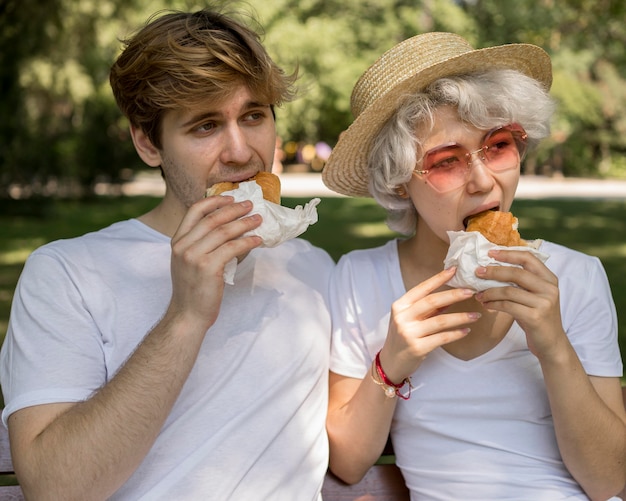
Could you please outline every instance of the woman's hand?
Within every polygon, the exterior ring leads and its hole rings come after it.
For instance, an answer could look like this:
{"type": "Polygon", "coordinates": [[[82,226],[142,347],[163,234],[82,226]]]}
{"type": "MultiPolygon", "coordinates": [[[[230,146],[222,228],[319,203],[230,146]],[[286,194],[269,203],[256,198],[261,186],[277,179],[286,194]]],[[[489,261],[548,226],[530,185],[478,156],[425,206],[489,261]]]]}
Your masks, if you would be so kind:
{"type": "Polygon", "coordinates": [[[476,298],[486,309],[509,313],[526,333],[529,349],[540,359],[557,355],[563,342],[568,342],[563,329],[560,310],[560,300],[557,277],[538,259],[529,252],[510,250],[491,250],[489,256],[499,261],[522,266],[492,266],[478,268],[476,272],[477,277],[516,284],[517,286],[495,287],[476,294],[476,298]]]}
{"type": "Polygon", "coordinates": [[[471,289],[452,289],[436,292],[454,275],[456,267],[441,272],[413,288],[392,304],[388,335],[380,355],[382,367],[391,381],[399,382],[413,373],[429,353],[438,347],[460,339],[470,331],[468,325],[480,318],[480,312],[468,312],[446,313],[446,309],[451,305],[467,300],[475,293],[471,289]]]}

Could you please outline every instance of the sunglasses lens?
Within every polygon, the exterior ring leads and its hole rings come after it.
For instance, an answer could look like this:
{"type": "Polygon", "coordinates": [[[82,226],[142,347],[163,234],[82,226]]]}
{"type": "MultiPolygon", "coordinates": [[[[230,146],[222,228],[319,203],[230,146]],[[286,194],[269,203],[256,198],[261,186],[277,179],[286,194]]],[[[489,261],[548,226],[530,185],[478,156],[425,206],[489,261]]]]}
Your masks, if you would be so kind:
{"type": "Polygon", "coordinates": [[[469,167],[467,159],[468,150],[460,145],[452,145],[437,148],[428,152],[424,158],[423,164],[423,168],[428,171],[428,181],[436,190],[448,190],[453,189],[464,184],[469,167]]]}
{"type": "Polygon", "coordinates": [[[423,159],[422,168],[426,173],[427,180],[435,190],[442,192],[453,190],[465,184],[471,167],[472,155],[478,156],[491,171],[502,171],[517,167],[526,150],[526,134],[522,127],[517,124],[513,124],[490,131],[485,137],[482,148],[472,154],[463,146],[456,144],[441,146],[427,152],[423,159]]]}
{"type": "Polygon", "coordinates": [[[522,140],[521,136],[509,127],[504,127],[491,132],[485,139],[483,149],[487,164],[490,169],[496,171],[505,170],[517,164],[525,150],[525,140],[522,140]],[[522,142],[523,151],[519,151],[517,135],[522,142]]]}

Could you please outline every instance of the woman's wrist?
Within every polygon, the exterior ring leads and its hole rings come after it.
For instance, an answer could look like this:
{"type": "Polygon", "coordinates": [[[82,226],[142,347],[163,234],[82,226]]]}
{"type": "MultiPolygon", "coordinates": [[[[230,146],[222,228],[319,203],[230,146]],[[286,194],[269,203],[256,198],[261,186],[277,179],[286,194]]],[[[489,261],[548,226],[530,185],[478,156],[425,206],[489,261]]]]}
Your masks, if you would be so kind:
{"type": "Polygon", "coordinates": [[[410,397],[413,386],[409,377],[404,378],[401,383],[394,383],[387,375],[382,366],[380,359],[380,350],[376,355],[371,367],[371,378],[373,382],[382,388],[388,398],[398,397],[407,401],[410,397]],[[400,391],[408,383],[408,390],[404,393],[400,391]]]}

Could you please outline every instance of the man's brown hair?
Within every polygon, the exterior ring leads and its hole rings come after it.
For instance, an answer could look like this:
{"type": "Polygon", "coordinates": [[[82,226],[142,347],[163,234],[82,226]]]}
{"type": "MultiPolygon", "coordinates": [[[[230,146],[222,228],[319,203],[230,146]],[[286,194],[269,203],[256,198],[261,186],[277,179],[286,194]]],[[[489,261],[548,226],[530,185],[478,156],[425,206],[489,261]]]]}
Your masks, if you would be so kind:
{"type": "Polygon", "coordinates": [[[123,41],[124,49],[111,68],[110,81],[117,104],[133,126],[140,128],[157,148],[161,147],[160,127],[164,111],[176,109],[189,109],[202,103],[218,102],[228,96],[237,85],[245,84],[259,101],[273,106],[294,99],[296,72],[288,75],[272,61],[261,42],[259,33],[231,17],[213,10],[205,9],[192,13],[170,11],[153,16],[133,37],[123,41]]]}

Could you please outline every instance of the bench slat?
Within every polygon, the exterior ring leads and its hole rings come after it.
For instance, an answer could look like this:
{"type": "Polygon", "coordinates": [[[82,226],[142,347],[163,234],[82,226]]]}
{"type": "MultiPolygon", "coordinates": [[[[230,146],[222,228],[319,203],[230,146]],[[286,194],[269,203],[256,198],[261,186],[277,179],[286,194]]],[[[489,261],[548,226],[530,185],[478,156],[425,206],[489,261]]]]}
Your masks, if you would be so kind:
{"type": "Polygon", "coordinates": [[[0,474],[13,474],[13,466],[10,453],[10,448],[8,435],[8,431],[2,423],[0,423],[0,474]]]}
{"type": "Polygon", "coordinates": [[[359,483],[352,485],[347,485],[330,472],[327,473],[322,492],[323,501],[409,501],[410,496],[398,467],[393,464],[377,464],[370,468],[364,477],[359,483]]]}

